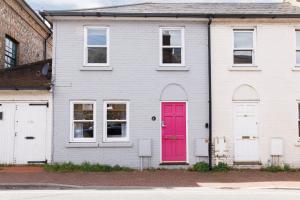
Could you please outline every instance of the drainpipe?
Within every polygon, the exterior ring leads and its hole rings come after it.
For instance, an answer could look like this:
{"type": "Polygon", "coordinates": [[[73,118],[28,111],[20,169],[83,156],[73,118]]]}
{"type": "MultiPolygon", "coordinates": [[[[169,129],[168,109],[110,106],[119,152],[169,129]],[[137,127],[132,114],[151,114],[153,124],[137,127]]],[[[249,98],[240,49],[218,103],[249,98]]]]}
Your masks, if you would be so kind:
{"type": "Polygon", "coordinates": [[[209,95],[209,141],[208,146],[209,164],[209,169],[212,170],[212,91],[211,70],[211,25],[213,17],[209,15],[208,20],[209,18],[208,25],[208,77],[209,95]]]}
{"type": "Polygon", "coordinates": [[[47,42],[48,40],[52,35],[50,32],[44,40],[44,60],[48,59],[47,58],[47,42]]]}

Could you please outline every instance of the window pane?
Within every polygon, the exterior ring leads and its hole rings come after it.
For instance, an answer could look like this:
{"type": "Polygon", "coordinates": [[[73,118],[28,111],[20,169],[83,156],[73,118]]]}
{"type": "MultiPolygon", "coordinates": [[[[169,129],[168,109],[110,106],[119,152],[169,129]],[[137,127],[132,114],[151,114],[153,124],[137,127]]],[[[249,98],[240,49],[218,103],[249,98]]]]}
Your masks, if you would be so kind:
{"type": "Polygon", "coordinates": [[[252,51],[234,51],[234,64],[252,64],[252,51]]]}
{"type": "Polygon", "coordinates": [[[93,130],[94,123],[92,122],[74,122],[74,138],[93,138],[94,132],[94,128],[93,130]]]}
{"type": "Polygon", "coordinates": [[[181,62],[181,48],[163,48],[163,63],[168,64],[173,63],[180,64],[181,62]]]}
{"type": "Polygon", "coordinates": [[[15,66],[17,63],[16,64],[17,56],[17,43],[15,42],[11,39],[7,37],[5,39],[5,67],[8,68],[15,66]]]}
{"type": "Polygon", "coordinates": [[[107,104],[107,120],[126,120],[126,104],[107,104]]]}
{"type": "Polygon", "coordinates": [[[74,120],[93,120],[93,104],[74,104],[74,120]]]}
{"type": "Polygon", "coordinates": [[[88,63],[107,63],[107,48],[105,47],[88,47],[88,63]]]}
{"type": "Polygon", "coordinates": [[[296,64],[300,64],[300,51],[297,51],[296,54],[296,64]]]}
{"type": "Polygon", "coordinates": [[[163,30],[163,46],[181,46],[181,31],[179,30],[163,30]]]}
{"type": "Polygon", "coordinates": [[[110,138],[115,138],[126,137],[127,133],[127,123],[125,122],[107,122],[107,137],[110,138]]]}
{"type": "Polygon", "coordinates": [[[300,31],[296,31],[296,45],[297,49],[300,49],[300,31]]]}
{"type": "Polygon", "coordinates": [[[234,48],[251,48],[249,49],[253,48],[253,32],[234,32],[234,48]]]}
{"type": "Polygon", "coordinates": [[[106,45],[106,30],[96,29],[88,29],[88,37],[87,42],[88,40],[88,45],[106,45]]]}

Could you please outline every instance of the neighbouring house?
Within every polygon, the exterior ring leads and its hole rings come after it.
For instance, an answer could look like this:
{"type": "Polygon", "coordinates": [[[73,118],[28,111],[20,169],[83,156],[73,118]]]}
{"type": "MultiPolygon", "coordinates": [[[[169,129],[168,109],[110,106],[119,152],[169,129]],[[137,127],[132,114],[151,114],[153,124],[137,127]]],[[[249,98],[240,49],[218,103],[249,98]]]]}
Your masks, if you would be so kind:
{"type": "Polygon", "coordinates": [[[242,167],[259,167],[263,165],[281,165],[285,163],[295,167],[300,167],[300,67],[300,21],[299,16],[300,8],[287,3],[272,6],[262,5],[254,7],[250,6],[242,10],[244,18],[214,19],[211,27],[212,49],[212,90],[213,102],[212,106],[213,114],[213,135],[215,139],[216,158],[217,162],[225,162],[242,167]]]}
{"type": "Polygon", "coordinates": [[[54,36],[53,78],[54,88],[54,105],[53,162],[71,161],[79,164],[84,161],[109,164],[117,164],[135,167],[145,164],[152,167],[167,165],[191,165],[198,161],[220,162],[253,167],[263,164],[284,162],[300,166],[298,137],[300,92],[297,88],[299,58],[297,44],[298,26],[300,27],[300,8],[290,3],[145,3],[138,4],[79,10],[45,11],[40,13],[53,24],[54,36]]]}
{"type": "Polygon", "coordinates": [[[16,164],[39,163],[51,161],[52,137],[52,104],[51,81],[51,65],[52,33],[50,28],[46,25],[41,17],[23,0],[1,0],[0,5],[0,111],[0,164],[16,164]]]}

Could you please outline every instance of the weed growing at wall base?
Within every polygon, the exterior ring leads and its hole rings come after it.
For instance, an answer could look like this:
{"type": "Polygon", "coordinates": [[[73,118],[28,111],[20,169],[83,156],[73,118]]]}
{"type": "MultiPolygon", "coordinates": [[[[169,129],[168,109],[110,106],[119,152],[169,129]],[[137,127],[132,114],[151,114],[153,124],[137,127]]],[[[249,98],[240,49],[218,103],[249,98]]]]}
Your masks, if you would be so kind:
{"type": "Polygon", "coordinates": [[[79,165],[75,164],[72,163],[72,162],[69,162],[65,163],[60,163],[48,164],[44,165],[44,169],[49,172],[103,172],[122,171],[133,171],[133,169],[131,168],[121,166],[117,165],[113,166],[100,164],[92,164],[88,162],[85,162],[79,165]]]}

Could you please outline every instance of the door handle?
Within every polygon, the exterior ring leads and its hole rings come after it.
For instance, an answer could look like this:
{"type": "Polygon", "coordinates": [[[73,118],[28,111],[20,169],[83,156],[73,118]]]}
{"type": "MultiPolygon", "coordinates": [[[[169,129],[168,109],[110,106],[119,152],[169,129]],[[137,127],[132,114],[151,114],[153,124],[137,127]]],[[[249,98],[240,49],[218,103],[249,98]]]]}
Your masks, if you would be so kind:
{"type": "Polygon", "coordinates": [[[161,121],[161,127],[165,127],[166,126],[164,121],[161,121]]]}
{"type": "Polygon", "coordinates": [[[32,136],[31,136],[26,136],[25,139],[28,140],[32,140],[36,138],[32,136]]]}

